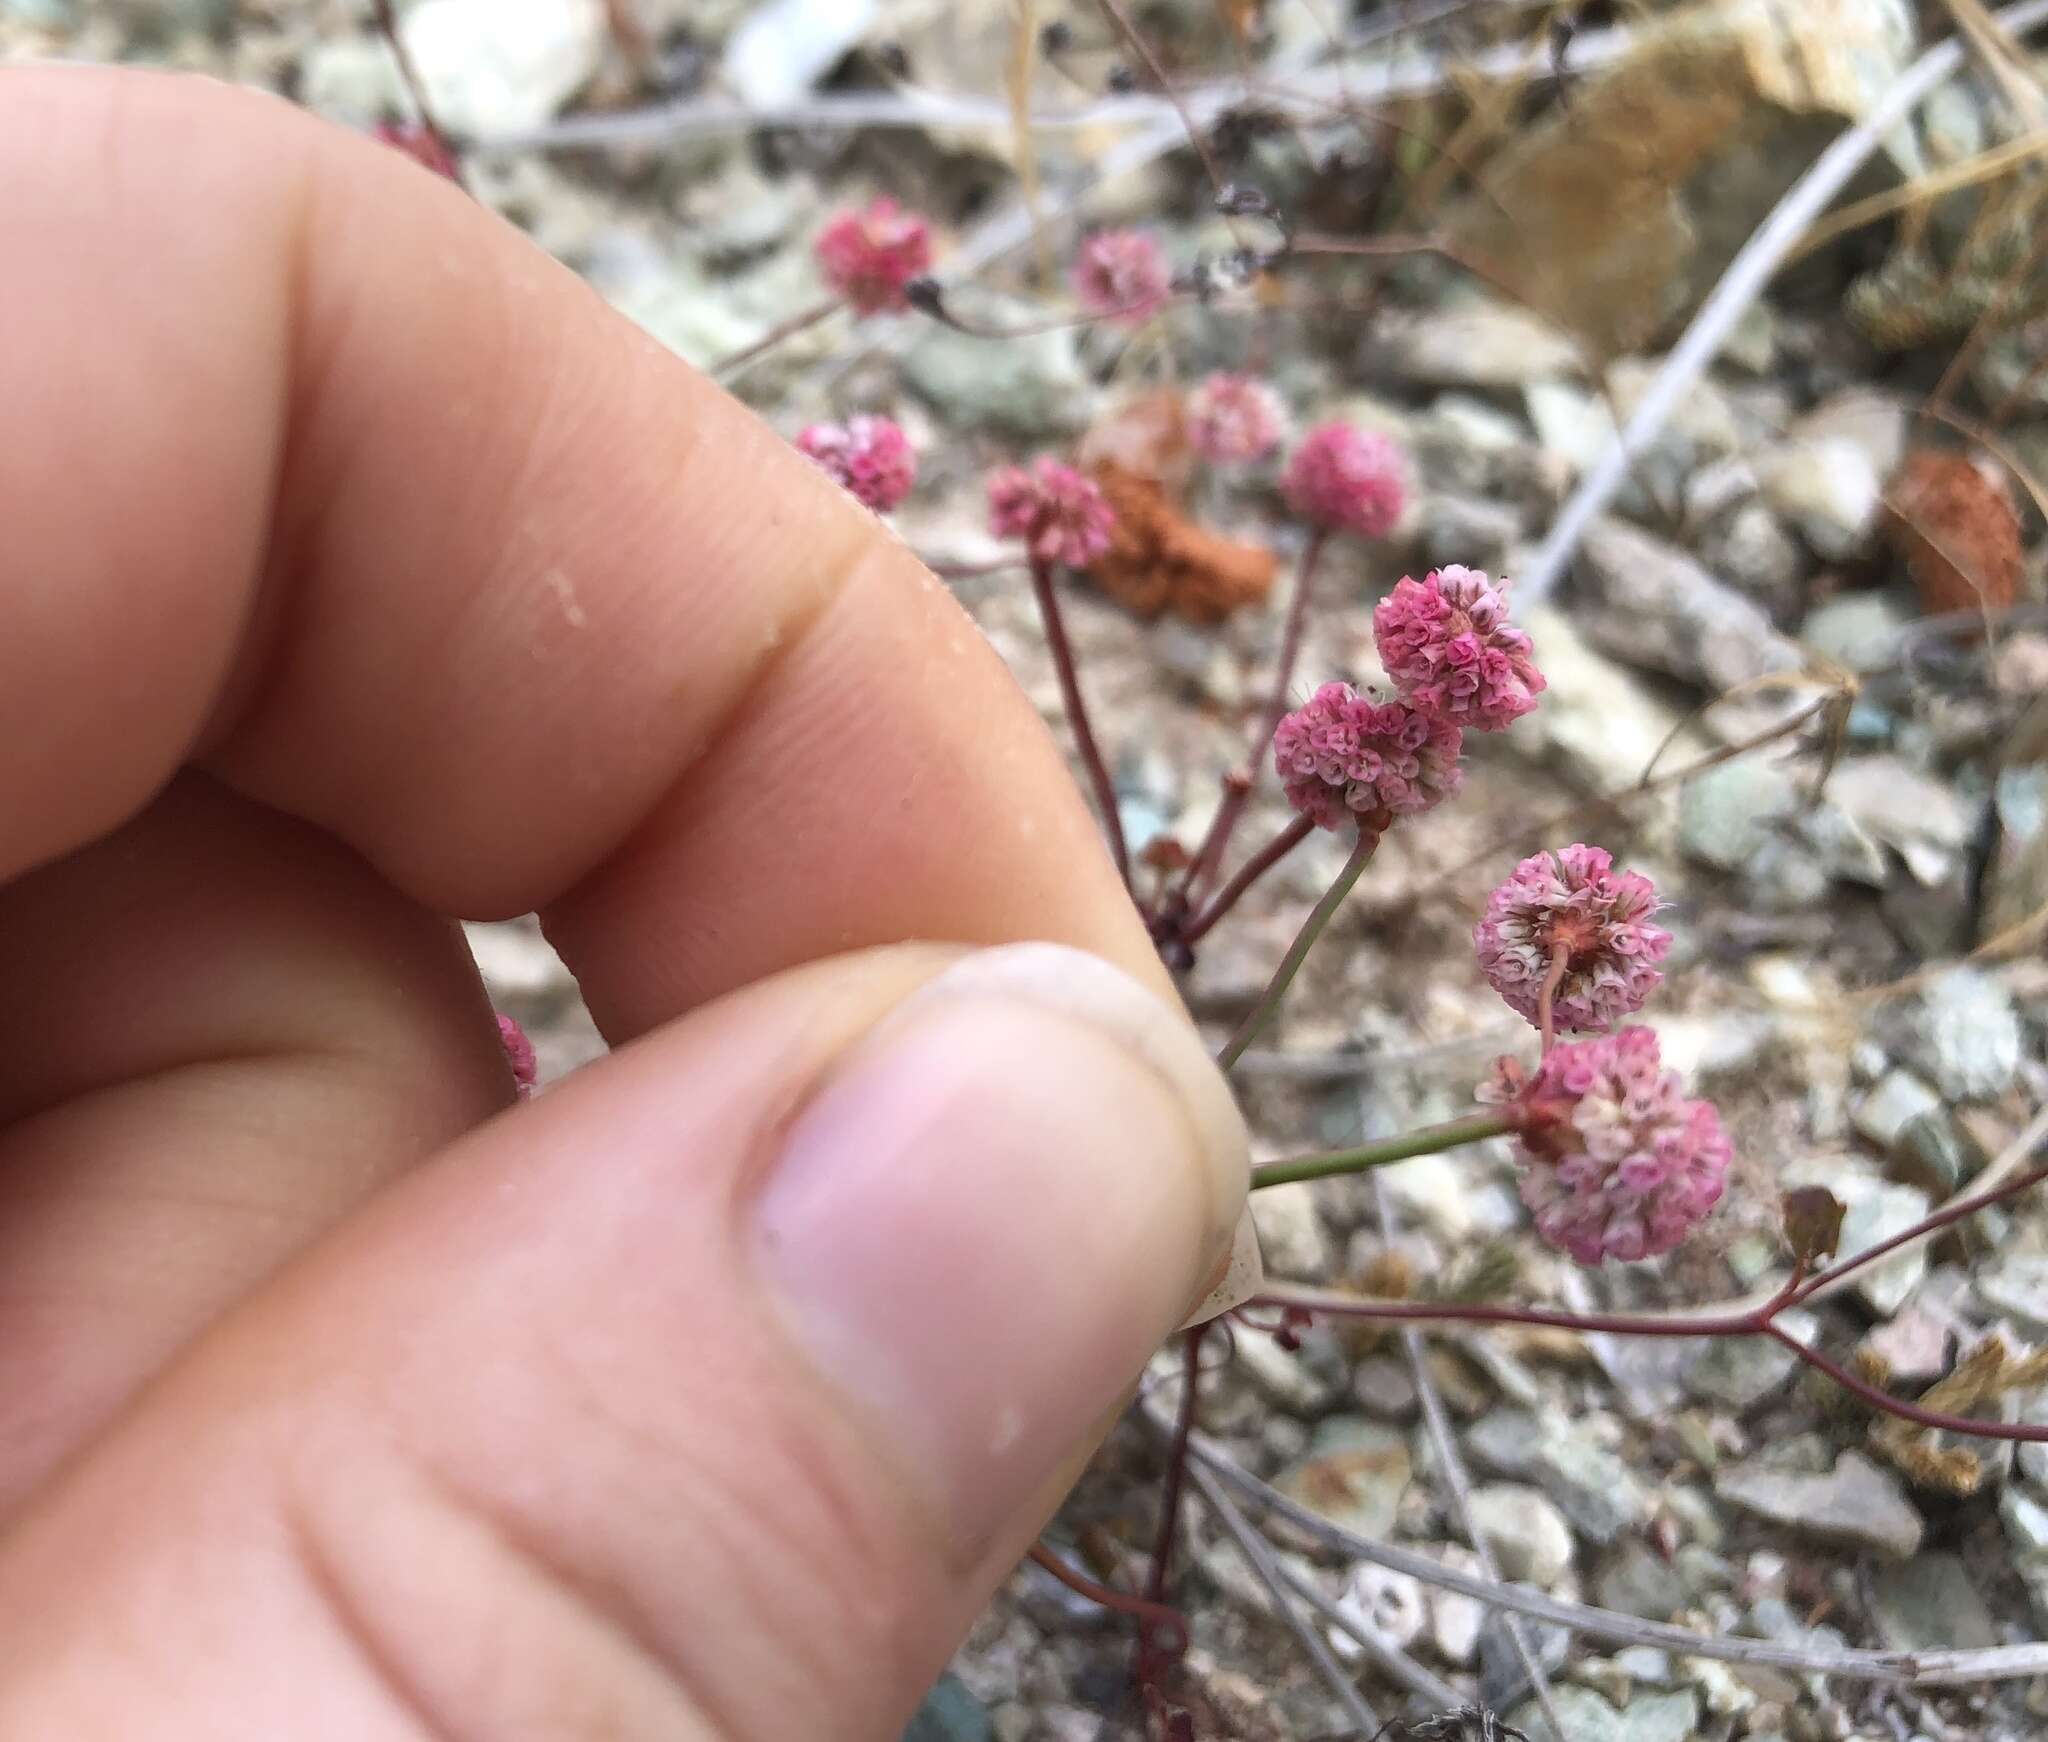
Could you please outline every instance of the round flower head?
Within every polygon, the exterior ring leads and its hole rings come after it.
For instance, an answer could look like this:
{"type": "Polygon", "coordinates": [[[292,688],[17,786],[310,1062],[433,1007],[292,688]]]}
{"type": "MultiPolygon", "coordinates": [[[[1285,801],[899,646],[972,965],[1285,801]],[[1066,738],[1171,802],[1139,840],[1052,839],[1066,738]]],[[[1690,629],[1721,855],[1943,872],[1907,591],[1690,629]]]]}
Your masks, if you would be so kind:
{"type": "Polygon", "coordinates": [[[1468,728],[1499,731],[1533,708],[1547,681],[1533,663],[1531,639],[1508,619],[1505,578],[1496,587],[1484,572],[1450,564],[1418,581],[1405,576],[1374,610],[1374,631],[1381,658],[1392,681],[1422,706],[1468,728]]]}
{"type": "Polygon", "coordinates": [[[1684,1098],[1678,1073],[1662,1067],[1655,1033],[1637,1026],[1610,1036],[1557,1044],[1520,1086],[1521,1194],[1543,1239],[1585,1264],[1615,1258],[1631,1262],[1671,1251],[1706,1217],[1723,1194],[1733,1151],[1713,1104],[1684,1098]]]}
{"type": "Polygon", "coordinates": [[[1455,792],[1461,783],[1461,731],[1400,701],[1379,703],[1339,681],[1323,685],[1306,704],[1282,718],[1274,733],[1274,763],[1293,808],[1324,828],[1335,830],[1350,822],[1383,829],[1393,817],[1424,812],[1455,792]]]}
{"type": "Polygon", "coordinates": [[[901,426],[885,417],[858,414],[843,425],[824,423],[812,424],[799,433],[795,445],[861,502],[880,514],[898,506],[913,486],[917,471],[917,456],[901,426]]]}
{"type": "Polygon", "coordinates": [[[827,283],[858,313],[864,315],[906,307],[905,286],[930,271],[932,248],[929,226],[923,218],[902,210],[893,199],[881,196],[862,209],[840,213],[827,223],[814,242],[814,256],[827,283]]]}
{"type": "Polygon", "coordinates": [[[1085,569],[1108,549],[1116,517],[1097,485],[1076,470],[1043,455],[1029,467],[1010,466],[991,474],[987,484],[991,530],[997,537],[1022,539],[1034,560],[1085,569]]]}
{"type": "Polygon", "coordinates": [[[1157,241],[1147,233],[1133,229],[1116,229],[1094,232],[1080,244],[1072,274],[1073,288],[1084,309],[1093,315],[1135,325],[1143,322],[1165,303],[1171,288],[1171,274],[1157,241]]]}
{"type": "Polygon", "coordinates": [[[538,1066],[534,1048],[518,1022],[508,1015],[498,1014],[497,1021],[501,1045],[521,1097],[525,1098],[533,1092],[538,1080],[538,1066]]]}
{"type": "Polygon", "coordinates": [[[1189,440],[1195,451],[1213,463],[1232,464],[1259,460],[1271,452],[1281,440],[1286,421],[1285,407],[1278,394],[1268,385],[1242,374],[1218,373],[1205,378],[1188,396],[1186,407],[1189,440]]]}
{"type": "Polygon", "coordinates": [[[1281,481],[1284,496],[1295,512],[1319,528],[1380,539],[1393,529],[1407,498],[1407,470],[1400,449],[1390,439],[1343,422],[1330,422],[1309,431],[1294,450],[1281,481]]]}
{"type": "Polygon", "coordinates": [[[1491,896],[1473,937],[1484,977],[1513,1009],[1532,1022],[1540,1021],[1540,994],[1557,950],[1566,952],[1563,972],[1552,1001],[1553,1024],[1564,1030],[1604,1029],[1638,1010],[1663,977],[1656,966],[1671,949],[1672,934],[1650,921],[1660,904],[1653,883],[1640,873],[1614,870],[1610,853],[1596,847],[1576,843],[1556,853],[1539,853],[1523,860],[1491,896]]]}

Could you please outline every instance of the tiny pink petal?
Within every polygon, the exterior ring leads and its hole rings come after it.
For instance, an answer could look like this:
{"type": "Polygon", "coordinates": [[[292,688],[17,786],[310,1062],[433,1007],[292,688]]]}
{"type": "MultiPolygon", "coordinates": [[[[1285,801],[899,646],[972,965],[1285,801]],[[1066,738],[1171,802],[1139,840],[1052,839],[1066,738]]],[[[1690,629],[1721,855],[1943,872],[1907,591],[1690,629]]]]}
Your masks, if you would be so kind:
{"type": "Polygon", "coordinates": [[[1189,442],[1198,454],[1215,464],[1241,464],[1262,459],[1279,445],[1286,427],[1286,409],[1278,393],[1265,383],[1243,374],[1219,373],[1208,376],[1189,393],[1185,407],[1189,442]]]}
{"type": "Polygon", "coordinates": [[[1147,233],[1137,229],[1110,229],[1089,234],[1078,249],[1072,274],[1074,290],[1083,308],[1092,315],[1133,325],[1142,323],[1165,303],[1171,291],[1171,273],[1157,240],[1147,233]]]}
{"type": "Polygon", "coordinates": [[[865,315],[907,307],[906,286],[930,271],[933,255],[930,227],[924,218],[901,208],[893,199],[881,196],[860,209],[841,212],[827,223],[814,242],[814,257],[830,288],[860,314],[865,315]]]}
{"type": "Polygon", "coordinates": [[[1419,705],[1469,729],[1501,730],[1534,707],[1547,682],[1535,665],[1530,638],[1508,618],[1506,579],[1495,586],[1484,572],[1448,564],[1419,581],[1405,576],[1374,609],[1374,633],[1382,661],[1393,683],[1419,705]]]}
{"type": "Polygon", "coordinates": [[[538,1066],[535,1050],[518,1022],[510,1016],[500,1013],[497,1017],[498,1032],[505,1057],[523,1099],[533,1093],[538,1081],[538,1066]]]}
{"type": "Polygon", "coordinates": [[[1608,1258],[1635,1261],[1672,1251],[1707,1217],[1724,1193],[1733,1150],[1713,1103],[1684,1097],[1678,1072],[1663,1069],[1655,1033],[1639,1027],[1583,1041],[1558,1043],[1523,1085],[1517,1103],[1523,1118],[1521,1194],[1543,1239],[1583,1263],[1596,1264],[1608,1258]]]}
{"type": "Polygon", "coordinates": [[[991,529],[996,537],[1021,540],[1035,560],[1085,569],[1108,550],[1116,516],[1096,484],[1071,467],[1044,455],[1027,467],[1010,465],[990,475],[987,485],[991,529]]]}
{"type": "Polygon", "coordinates": [[[1552,1003],[1553,1025],[1565,1031],[1604,1029],[1637,1012],[1663,978],[1657,966],[1671,950],[1672,934],[1651,922],[1661,905],[1653,882],[1638,872],[1614,870],[1610,853],[1579,842],[1556,853],[1539,853],[1521,861],[1489,897],[1485,913],[1474,931],[1474,947],[1485,978],[1510,1006],[1532,1023],[1540,1021],[1540,992],[1557,947],[1566,948],[1566,966],[1552,1003]]]}
{"type": "Polygon", "coordinates": [[[1400,448],[1388,438],[1347,423],[1329,422],[1309,431],[1298,444],[1282,476],[1282,493],[1295,512],[1319,528],[1383,539],[1395,526],[1408,495],[1408,470],[1400,448]]]}
{"type": "Polygon", "coordinates": [[[1290,804],[1321,827],[1333,830],[1361,823],[1383,828],[1388,819],[1425,812],[1456,792],[1462,782],[1460,730],[1400,702],[1377,702],[1342,682],[1332,682],[1321,686],[1306,704],[1283,717],[1274,733],[1274,763],[1290,804]]]}
{"type": "Polygon", "coordinates": [[[866,506],[880,514],[894,509],[909,494],[917,475],[917,455],[902,427],[885,416],[857,415],[844,424],[820,423],[808,426],[798,435],[795,445],[866,506]]]}

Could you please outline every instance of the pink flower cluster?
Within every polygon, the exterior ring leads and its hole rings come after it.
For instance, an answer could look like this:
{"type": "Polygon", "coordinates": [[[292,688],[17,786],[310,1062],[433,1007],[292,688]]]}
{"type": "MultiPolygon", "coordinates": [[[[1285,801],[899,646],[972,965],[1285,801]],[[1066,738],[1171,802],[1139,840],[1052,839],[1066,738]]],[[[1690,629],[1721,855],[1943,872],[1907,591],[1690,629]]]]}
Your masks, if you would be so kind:
{"type": "Polygon", "coordinates": [[[1262,459],[1281,442],[1286,423],[1286,410],[1278,394],[1264,383],[1243,374],[1217,373],[1207,377],[1187,395],[1186,408],[1188,438],[1196,453],[1215,464],[1239,464],[1262,459]]]}
{"type": "Polygon", "coordinates": [[[1556,853],[1539,853],[1523,860],[1491,895],[1473,938],[1484,976],[1510,1006],[1533,1023],[1540,1020],[1540,992],[1560,950],[1564,967],[1551,1001],[1554,1025],[1565,1030],[1603,1029],[1638,1011],[1663,977],[1657,967],[1671,949],[1672,934],[1650,921],[1660,904],[1653,883],[1639,872],[1617,871],[1607,850],[1576,843],[1556,853]]]}
{"type": "Polygon", "coordinates": [[[1171,289],[1171,273],[1157,241],[1147,233],[1133,228],[1097,231],[1081,242],[1071,276],[1075,292],[1083,308],[1092,315],[1130,325],[1141,324],[1165,304],[1171,289]]]}
{"type": "Polygon", "coordinates": [[[1388,438],[1342,422],[1329,422],[1309,431],[1297,446],[1281,479],[1283,495],[1297,514],[1325,531],[1350,532],[1368,538],[1383,538],[1393,529],[1407,498],[1407,467],[1399,447],[1388,438]]]}
{"type": "Polygon", "coordinates": [[[531,1095],[538,1083],[538,1065],[534,1048],[518,1022],[508,1015],[498,1014],[497,1021],[500,1042],[521,1099],[531,1095]]]}
{"type": "Polygon", "coordinates": [[[1116,516],[1097,485],[1074,469],[1043,455],[1029,467],[1009,466],[992,473],[987,483],[991,530],[997,537],[1022,540],[1034,560],[1084,569],[1108,550],[1116,516]]]}
{"type": "Polygon", "coordinates": [[[1274,763],[1293,807],[1323,828],[1335,830],[1349,823],[1380,830],[1394,817],[1424,812],[1455,792],[1462,781],[1460,730],[1401,701],[1379,703],[1339,681],[1321,686],[1307,704],[1282,718],[1274,734],[1274,763]]]}
{"type": "Polygon", "coordinates": [[[1556,1045],[1525,1081],[1507,1071],[1521,1116],[1520,1136],[1525,1162],[1520,1191],[1542,1238],[1582,1263],[1595,1264],[1607,1258],[1634,1261],[1670,1252],[1703,1220],[1723,1195],[1733,1152],[1717,1111],[1709,1101],[1685,1099],[1679,1073],[1663,1068],[1656,1035],[1638,1026],[1607,1036],[1556,1045]]]}
{"type": "Polygon", "coordinates": [[[887,417],[857,414],[844,424],[813,423],[800,432],[794,444],[859,501],[879,514],[895,509],[909,493],[917,476],[917,456],[901,426],[887,417]]]}
{"type": "Polygon", "coordinates": [[[1508,618],[1506,579],[1494,586],[1484,572],[1449,564],[1417,581],[1405,576],[1375,608],[1373,629],[1382,660],[1392,681],[1418,704],[1464,727],[1499,731],[1533,708],[1547,681],[1534,664],[1531,638],[1508,618]]]}
{"type": "Polygon", "coordinates": [[[895,200],[881,196],[862,209],[840,213],[830,220],[816,238],[813,255],[830,288],[862,316],[906,307],[905,289],[912,281],[928,273],[933,262],[930,229],[924,218],[900,208],[895,200]]]}

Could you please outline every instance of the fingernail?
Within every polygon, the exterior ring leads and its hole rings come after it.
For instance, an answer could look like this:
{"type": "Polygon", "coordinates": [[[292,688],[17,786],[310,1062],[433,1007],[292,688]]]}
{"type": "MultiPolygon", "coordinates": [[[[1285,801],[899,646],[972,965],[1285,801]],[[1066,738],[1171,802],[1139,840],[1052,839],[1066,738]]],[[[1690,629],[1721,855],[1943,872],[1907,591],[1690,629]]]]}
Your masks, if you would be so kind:
{"type": "Polygon", "coordinates": [[[959,1557],[968,1559],[1042,1488],[1212,1282],[1231,1242],[1249,1179],[1245,1131],[1229,1093],[1191,1028],[1138,983],[1098,958],[1059,946],[1032,943],[969,955],[910,997],[848,1055],[791,1124],[755,1210],[761,1269],[800,1341],[938,1505],[959,1557]]]}

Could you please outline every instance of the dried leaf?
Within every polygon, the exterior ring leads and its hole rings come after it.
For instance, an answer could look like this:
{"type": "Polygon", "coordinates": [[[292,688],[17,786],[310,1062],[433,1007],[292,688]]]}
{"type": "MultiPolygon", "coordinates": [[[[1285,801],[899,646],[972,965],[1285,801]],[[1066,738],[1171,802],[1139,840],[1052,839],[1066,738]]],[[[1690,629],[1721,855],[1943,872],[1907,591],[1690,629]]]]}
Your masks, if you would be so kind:
{"type": "Polygon", "coordinates": [[[1834,1255],[1838,1247],[1845,1208],[1825,1187],[1814,1186],[1796,1189],[1784,1195],[1783,1208],[1785,1234],[1797,1260],[1808,1270],[1834,1255]]]}

